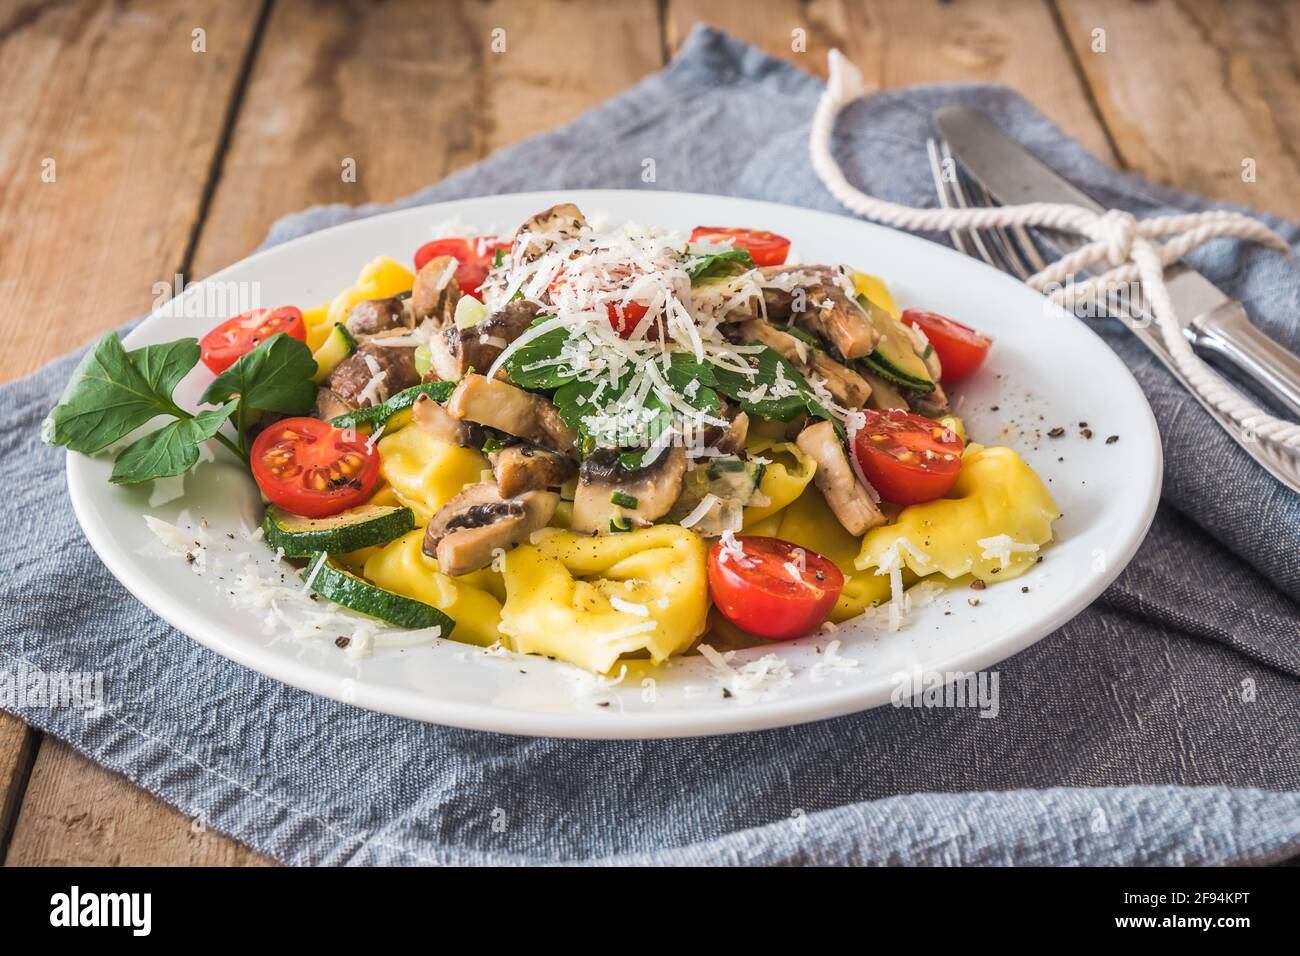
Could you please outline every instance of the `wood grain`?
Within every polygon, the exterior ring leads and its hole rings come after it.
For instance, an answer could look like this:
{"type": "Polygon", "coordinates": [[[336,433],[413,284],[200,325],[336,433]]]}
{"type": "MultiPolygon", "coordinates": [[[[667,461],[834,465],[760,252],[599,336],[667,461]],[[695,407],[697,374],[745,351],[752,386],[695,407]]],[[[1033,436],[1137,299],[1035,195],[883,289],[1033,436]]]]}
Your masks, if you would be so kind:
{"type": "Polygon", "coordinates": [[[21,721],[9,714],[0,713],[0,862],[4,859],[6,849],[24,793],[35,756],[38,736],[21,721]]]}
{"type": "MultiPolygon", "coordinates": [[[[386,4],[277,3],[269,17],[195,253],[191,274],[199,278],[251,252],[278,216],[321,202],[358,203],[396,198],[437,180],[505,144],[566,121],[663,65],[658,9],[653,0],[615,5],[587,0],[577,3],[429,3],[395,0],[386,4]],[[356,161],[356,182],[345,182],[341,174],[345,158],[356,161]],[[505,51],[492,52],[494,29],[505,29],[505,51]]],[[[60,744],[41,748],[16,826],[7,862],[18,864],[215,863],[241,864],[265,860],[217,833],[193,834],[190,821],[118,776],[110,774],[60,744]]]]}
{"type": "MultiPolygon", "coordinates": [[[[152,284],[172,278],[196,225],[209,172],[257,17],[256,0],[224,4],[214,10],[201,2],[127,2],[111,5],[87,2],[10,4],[0,7],[0,96],[6,121],[0,124],[0,301],[5,301],[5,348],[0,351],[0,381],[21,376],[75,345],[146,310],[153,298],[152,284]],[[207,53],[192,52],[192,30],[205,29],[207,53]]],[[[36,736],[13,717],[0,714],[0,848],[6,843],[14,817],[15,801],[31,766],[36,736]]]]}
{"type": "Polygon", "coordinates": [[[1059,0],[1061,19],[1125,166],[1159,182],[1293,218],[1300,216],[1300,30],[1300,4],[1279,2],[1218,2],[1214,0],[1156,0],[1142,5],[1109,0],[1059,0]],[[1105,30],[1106,52],[1093,51],[1093,30],[1105,30]],[[1254,160],[1256,181],[1243,181],[1243,161],[1254,160]]]}
{"type": "Polygon", "coordinates": [[[111,865],[273,865],[273,861],[203,827],[121,777],[89,761],[58,740],[44,739],[16,825],[5,865],[111,865]]]}
{"type": "MultiPolygon", "coordinates": [[[[839,46],[879,88],[945,81],[990,81],[1011,84],[1096,154],[1167,182],[1280,212],[1300,210],[1300,167],[1294,145],[1300,132],[1300,13],[1282,3],[1217,4],[1207,0],[1134,4],[1105,0],[637,0],[388,2],[275,0],[256,46],[259,3],[125,2],[111,7],[87,2],[0,8],[0,98],[24,123],[0,123],[0,289],[14,314],[36,314],[42,321],[4,324],[11,347],[0,353],[0,378],[14,377],[149,305],[152,285],[186,263],[198,278],[249,253],[277,216],[317,203],[388,201],[436,180],[510,142],[563,122],[657,68],[697,21],[713,23],[816,74],[824,74],[826,51],[839,46]],[[94,289],[94,310],[52,312],[45,303],[75,299],[94,289]],[[226,142],[224,112],[237,97],[241,77],[247,82],[226,142]],[[208,54],[190,53],[190,30],[207,29],[208,54]],[[1107,28],[1108,53],[1091,53],[1091,29],[1107,28]],[[1256,159],[1258,184],[1240,182],[1240,162],[1256,159]],[[58,182],[40,182],[41,160],[56,158],[58,182]],[[342,163],[356,161],[356,182],[344,181],[342,163]]],[[[54,740],[40,742],[17,721],[0,714],[0,849],[9,817],[13,824],[7,864],[258,864],[270,861],[208,830],[54,740]]]]}
{"type": "Polygon", "coordinates": [[[966,0],[954,3],[935,0],[814,0],[667,0],[667,35],[674,50],[696,22],[714,24],[816,75],[825,76],[827,51],[837,47],[860,68],[867,82],[881,88],[944,82],[999,82],[1016,88],[1055,122],[1101,158],[1111,159],[1110,146],[1072,63],[1050,7],[1039,0],[966,0]],[[803,30],[803,53],[794,48],[796,30],[803,30]]]}
{"type": "Polygon", "coordinates": [[[155,282],[172,280],[197,219],[211,165],[259,9],[255,0],[211,5],[199,2],[125,2],[112,5],[88,2],[13,6],[0,13],[0,96],[6,121],[0,125],[0,292],[7,313],[29,318],[5,323],[6,347],[0,351],[0,379],[17,377],[99,333],[149,309],[155,282]],[[192,52],[192,29],[205,29],[207,53],[192,52]],[[42,181],[47,159],[53,161],[54,182],[42,181]]]}
{"type": "Polygon", "coordinates": [[[501,146],[564,122],[658,68],[662,60],[658,9],[653,0],[609,4],[599,0],[430,4],[413,0],[393,0],[382,5],[279,3],[273,11],[194,263],[194,274],[202,276],[246,255],[261,241],[272,222],[283,214],[324,202],[358,203],[393,200],[436,181],[501,146]],[[343,162],[355,160],[356,182],[344,181],[343,162]]]}

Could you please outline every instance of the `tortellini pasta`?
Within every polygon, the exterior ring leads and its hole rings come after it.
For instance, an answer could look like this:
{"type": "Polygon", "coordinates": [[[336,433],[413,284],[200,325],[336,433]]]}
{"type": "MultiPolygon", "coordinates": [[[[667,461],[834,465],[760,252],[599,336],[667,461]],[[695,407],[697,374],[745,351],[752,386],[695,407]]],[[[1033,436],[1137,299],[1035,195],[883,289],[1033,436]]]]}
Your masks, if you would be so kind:
{"type": "Polygon", "coordinates": [[[768,533],[757,529],[800,496],[809,485],[816,470],[816,463],[793,443],[772,441],[762,439],[748,443],[746,450],[750,456],[761,456],[771,461],[766,465],[758,492],[768,500],[767,505],[746,507],[742,515],[745,533],[756,534],[768,533]]]}
{"type": "Polygon", "coordinates": [[[489,465],[488,460],[477,450],[461,447],[436,438],[422,428],[408,427],[381,437],[378,446],[381,458],[380,473],[397,502],[413,510],[418,524],[426,524],[439,509],[468,485],[478,482],[489,465]]]}
{"type": "Polygon", "coordinates": [[[435,559],[422,552],[423,530],[417,529],[385,545],[372,549],[364,564],[364,575],[380,587],[444,610],[456,622],[452,635],[455,639],[483,646],[492,645],[499,640],[498,626],[501,616],[500,594],[503,586],[500,574],[487,569],[455,577],[442,574],[435,559]]]}
{"type": "Polygon", "coordinates": [[[330,303],[304,311],[304,321],[307,328],[307,344],[314,352],[324,342],[333,326],[344,321],[353,307],[362,301],[378,298],[387,298],[412,289],[415,277],[411,272],[395,260],[386,256],[379,256],[366,265],[353,285],[338,293],[330,303]]]}
{"type": "Polygon", "coordinates": [[[507,596],[499,626],[518,652],[548,655],[597,673],[608,672],[622,655],[646,650],[655,663],[686,650],[705,631],[709,606],[705,541],[688,529],[666,523],[627,533],[594,537],[556,530],[506,554],[504,576],[507,596]]]}
{"type": "Polygon", "coordinates": [[[1052,539],[1052,522],[1060,516],[1058,508],[1040,477],[1011,448],[971,445],[966,448],[958,481],[947,497],[902,509],[895,523],[867,532],[855,565],[860,570],[882,567],[891,551],[897,553],[906,567],[921,576],[939,572],[953,579],[969,574],[989,582],[1014,578],[1029,569],[1037,561],[1037,549],[1011,550],[988,543],[990,538],[1018,546],[1041,545],[1052,539]]]}

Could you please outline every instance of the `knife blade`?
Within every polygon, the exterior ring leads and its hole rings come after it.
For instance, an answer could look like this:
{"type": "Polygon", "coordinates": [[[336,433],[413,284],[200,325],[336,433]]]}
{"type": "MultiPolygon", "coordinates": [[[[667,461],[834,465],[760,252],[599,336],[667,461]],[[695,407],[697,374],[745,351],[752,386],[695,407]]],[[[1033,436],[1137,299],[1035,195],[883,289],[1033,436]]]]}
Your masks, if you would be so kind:
{"type": "MultiPolygon", "coordinates": [[[[1166,270],[1165,282],[1183,330],[1195,348],[1227,360],[1268,391],[1295,415],[1300,417],[1300,359],[1249,322],[1243,307],[1186,264],[1176,262],[1166,270]]],[[[999,201],[1007,205],[1039,201],[1069,203],[1104,213],[1104,207],[1005,134],[982,112],[962,107],[948,107],[936,112],[935,121],[956,159],[999,201]]],[[[1082,243],[1077,237],[1053,234],[1053,243],[1067,250],[1082,243]]]]}
{"type": "MultiPolygon", "coordinates": [[[[1101,212],[1103,207],[1008,138],[979,112],[949,107],[935,116],[936,124],[949,143],[949,147],[971,173],[997,199],[1006,204],[1040,201],[1068,202],[1101,212]]],[[[1245,434],[1237,424],[1213,407],[1192,385],[1174,361],[1158,331],[1146,323],[1133,321],[1134,315],[1117,315],[1135,336],[1247,454],[1290,490],[1300,493],[1300,458],[1280,447],[1245,434]]],[[[1068,252],[1082,244],[1078,237],[1038,230],[1061,252],[1068,252]]]]}

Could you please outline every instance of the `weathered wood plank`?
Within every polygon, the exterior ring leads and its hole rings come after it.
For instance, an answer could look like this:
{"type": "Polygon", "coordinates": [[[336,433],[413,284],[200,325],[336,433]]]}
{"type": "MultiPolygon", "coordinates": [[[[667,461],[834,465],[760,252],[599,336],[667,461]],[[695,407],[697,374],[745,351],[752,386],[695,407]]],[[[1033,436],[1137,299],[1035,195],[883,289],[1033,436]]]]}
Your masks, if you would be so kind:
{"type": "Polygon", "coordinates": [[[11,835],[35,755],[37,735],[21,721],[9,714],[0,713],[0,862],[4,859],[5,849],[11,835]]]}
{"type": "Polygon", "coordinates": [[[1125,166],[1159,182],[1293,218],[1300,215],[1300,31],[1300,6],[1285,3],[1164,0],[1139,5],[1115,0],[1058,0],[1062,21],[1125,166]],[[1105,52],[1097,51],[1098,30],[1104,31],[1105,52]],[[1253,165],[1253,181],[1245,173],[1244,163],[1253,165]]]}
{"type": "MultiPolygon", "coordinates": [[[[6,121],[0,124],[0,293],[6,347],[0,351],[0,381],[18,377],[94,335],[148,309],[156,282],[169,280],[180,264],[197,219],[227,110],[257,18],[259,0],[222,4],[136,0],[111,5],[85,2],[6,4],[0,11],[0,95],[6,121]],[[195,29],[205,30],[206,53],[194,52],[195,29]]],[[[6,841],[31,763],[36,736],[14,718],[0,714],[0,846],[6,841]]]]}
{"type": "Polygon", "coordinates": [[[273,861],[207,829],[117,775],[89,761],[58,740],[45,737],[21,808],[5,865],[273,865],[273,861]]]}
{"type": "Polygon", "coordinates": [[[7,121],[0,125],[0,296],[6,304],[6,347],[0,351],[0,379],[21,376],[75,344],[150,308],[155,282],[172,280],[193,230],[229,103],[259,10],[256,0],[216,5],[200,2],[126,2],[113,5],[87,2],[27,5],[0,12],[0,101],[7,121]],[[194,29],[206,30],[206,53],[192,52],[194,29]]]}
{"type": "Polygon", "coordinates": [[[999,82],[1012,86],[1099,157],[1111,158],[1108,141],[1069,58],[1050,7],[1037,0],[976,0],[954,3],[932,0],[816,0],[807,4],[791,0],[668,0],[668,41],[675,50],[695,22],[711,23],[817,75],[825,76],[827,51],[837,47],[861,69],[866,80],[882,88],[941,82],[999,82]]]}
{"type": "MultiPolygon", "coordinates": [[[[390,200],[433,182],[505,144],[563,122],[662,65],[659,14],[654,0],[616,5],[587,0],[577,3],[464,3],[437,5],[398,0],[380,5],[280,3],[274,7],[261,41],[190,272],[201,277],[253,250],[276,217],[316,203],[390,200]],[[349,157],[356,162],[356,182],[344,182],[341,163],[349,157]],[[504,29],[505,51],[492,52],[495,29],[504,29]]],[[[264,860],[230,840],[212,833],[195,835],[188,820],[122,778],[106,772],[63,746],[41,749],[8,855],[11,863],[250,863],[264,860]]]]}
{"type": "Polygon", "coordinates": [[[660,26],[655,0],[608,4],[600,0],[429,4],[412,0],[397,0],[378,6],[279,4],[273,12],[194,264],[195,275],[205,275],[252,251],[277,217],[317,203],[357,203],[395,199],[436,181],[501,146],[564,122],[661,66],[660,26]],[[355,181],[345,181],[344,162],[355,163],[355,181]]]}

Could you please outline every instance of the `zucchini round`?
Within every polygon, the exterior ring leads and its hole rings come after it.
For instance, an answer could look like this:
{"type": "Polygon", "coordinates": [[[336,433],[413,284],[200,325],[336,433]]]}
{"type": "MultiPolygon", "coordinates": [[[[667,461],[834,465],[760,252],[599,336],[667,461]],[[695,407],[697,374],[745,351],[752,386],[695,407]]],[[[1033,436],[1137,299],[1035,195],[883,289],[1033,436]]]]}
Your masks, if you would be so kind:
{"type": "Polygon", "coordinates": [[[271,548],[281,548],[287,556],[305,556],[323,552],[334,554],[346,553],[366,547],[383,544],[402,536],[414,528],[414,514],[407,507],[367,504],[324,518],[308,518],[290,513],[274,505],[268,504],[263,524],[265,540],[271,548]]]}
{"type": "Polygon", "coordinates": [[[442,628],[440,637],[449,637],[456,623],[438,608],[379,587],[352,573],[327,556],[322,560],[317,554],[303,571],[303,579],[310,582],[310,588],[332,602],[402,628],[421,629],[437,626],[442,628]]]}
{"type": "Polygon", "coordinates": [[[394,414],[412,407],[420,396],[426,394],[436,402],[445,403],[450,397],[456,386],[456,382],[436,381],[411,387],[395,394],[381,404],[357,409],[329,420],[334,427],[358,429],[365,427],[374,429],[387,422],[394,414]]]}

